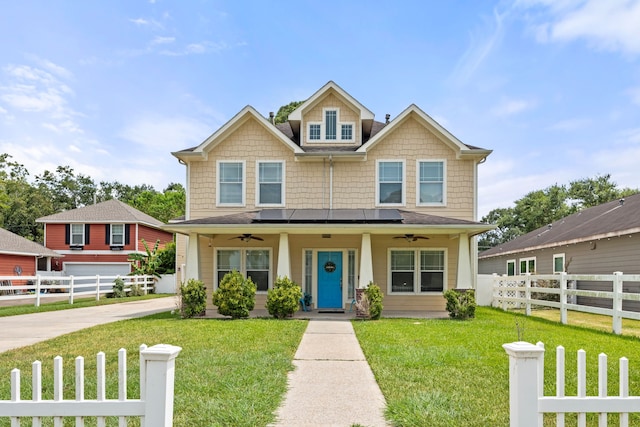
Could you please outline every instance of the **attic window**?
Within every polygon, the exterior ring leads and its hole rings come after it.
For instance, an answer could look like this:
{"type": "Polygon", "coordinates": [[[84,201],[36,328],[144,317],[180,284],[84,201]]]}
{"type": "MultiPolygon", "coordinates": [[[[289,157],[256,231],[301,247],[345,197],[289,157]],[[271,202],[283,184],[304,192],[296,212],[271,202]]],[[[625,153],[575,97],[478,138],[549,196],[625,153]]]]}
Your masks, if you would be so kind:
{"type": "Polygon", "coordinates": [[[354,139],[354,128],[355,124],[352,122],[340,122],[340,110],[336,108],[325,108],[323,111],[322,122],[309,122],[307,126],[307,140],[315,142],[352,142],[354,139]]]}

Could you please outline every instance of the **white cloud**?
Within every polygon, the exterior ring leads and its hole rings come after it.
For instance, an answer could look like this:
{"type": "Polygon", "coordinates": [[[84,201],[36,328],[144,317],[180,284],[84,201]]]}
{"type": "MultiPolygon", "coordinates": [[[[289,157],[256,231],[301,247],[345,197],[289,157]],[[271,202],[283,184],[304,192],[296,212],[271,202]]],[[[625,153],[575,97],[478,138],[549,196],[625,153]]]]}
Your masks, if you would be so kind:
{"type": "Polygon", "coordinates": [[[497,105],[491,109],[491,112],[494,116],[503,117],[514,115],[533,108],[535,107],[536,103],[535,101],[531,101],[520,99],[504,99],[497,105]]]}
{"type": "Polygon", "coordinates": [[[119,135],[124,139],[132,142],[148,149],[159,150],[169,152],[197,145],[212,133],[212,127],[195,119],[187,117],[171,117],[150,116],[139,119],[129,124],[119,135]]]}
{"type": "Polygon", "coordinates": [[[547,128],[549,130],[565,131],[569,132],[570,131],[574,131],[582,129],[590,125],[591,121],[590,119],[578,118],[570,118],[572,119],[567,119],[559,121],[555,123],[547,128]]]}
{"type": "MultiPolygon", "coordinates": [[[[170,56],[182,56],[194,54],[216,53],[220,52],[224,50],[230,49],[230,46],[224,42],[216,42],[205,41],[197,43],[191,43],[185,46],[184,48],[176,50],[163,50],[159,52],[161,55],[170,56]]],[[[242,44],[237,45],[242,47],[242,44]]]]}
{"type": "Polygon", "coordinates": [[[554,2],[549,0],[528,0],[517,2],[518,5],[528,8],[539,6],[548,9],[549,16],[534,24],[534,30],[540,42],[568,42],[578,40],[585,40],[590,47],[599,50],[622,52],[628,55],[640,55],[640,39],[638,32],[640,25],[640,0],[575,0],[554,2]]]}
{"type": "Polygon", "coordinates": [[[156,36],[151,42],[152,45],[163,44],[169,44],[175,42],[175,37],[168,37],[156,36]]]}

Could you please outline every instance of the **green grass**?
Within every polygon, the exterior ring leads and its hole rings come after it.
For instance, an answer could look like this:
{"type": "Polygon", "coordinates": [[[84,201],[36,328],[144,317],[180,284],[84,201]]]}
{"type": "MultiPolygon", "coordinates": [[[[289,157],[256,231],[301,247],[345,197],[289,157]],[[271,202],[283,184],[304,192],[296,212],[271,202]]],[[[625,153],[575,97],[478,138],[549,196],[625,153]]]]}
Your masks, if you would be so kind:
{"type": "MultiPolygon", "coordinates": [[[[609,356],[608,377],[610,395],[618,394],[618,358],[629,357],[630,395],[640,395],[640,339],[616,335],[573,326],[566,326],[546,320],[487,308],[478,308],[475,319],[468,321],[409,319],[386,319],[375,322],[353,322],[354,327],[364,352],[387,402],[386,417],[396,426],[509,426],[508,358],[501,344],[519,340],[516,323],[520,326],[522,340],[534,343],[543,341],[547,349],[545,360],[545,395],[555,395],[555,347],[562,344],[566,350],[566,394],[576,394],[576,351],[583,348],[587,353],[587,371],[588,394],[597,396],[597,356],[602,352],[609,356]]],[[[633,415],[630,425],[640,425],[640,417],[633,415]]],[[[575,425],[575,416],[567,416],[567,425],[575,425]]],[[[610,425],[616,425],[617,416],[609,415],[610,425]]],[[[554,425],[549,414],[545,419],[545,425],[554,425]]]]}
{"type": "Polygon", "coordinates": [[[103,294],[98,302],[95,297],[74,299],[74,304],[68,304],[68,299],[63,301],[47,302],[43,303],[43,298],[39,307],[34,306],[36,300],[27,300],[31,302],[25,304],[0,307],[0,317],[13,316],[17,315],[70,309],[122,303],[157,298],[164,298],[169,296],[163,294],[149,294],[144,296],[121,298],[107,298],[103,294]]]}
{"type": "MultiPolygon", "coordinates": [[[[286,393],[287,372],[293,368],[292,359],[307,325],[306,321],[262,319],[240,320],[235,321],[206,319],[181,320],[168,313],[99,326],[63,336],[38,344],[0,354],[0,399],[8,399],[10,395],[10,370],[16,367],[22,370],[22,392],[25,399],[30,398],[31,363],[35,360],[43,361],[44,399],[52,399],[52,372],[53,358],[59,354],[64,358],[65,398],[74,399],[73,371],[74,358],[79,355],[85,357],[86,387],[85,397],[89,399],[95,396],[95,354],[104,350],[107,360],[107,398],[117,398],[117,351],[121,348],[127,349],[129,370],[128,394],[132,397],[139,396],[138,377],[138,348],[141,343],[151,344],[164,343],[180,346],[183,350],[176,360],[175,383],[174,426],[264,426],[274,421],[274,413],[286,393]]],[[[0,420],[0,426],[8,425],[8,419],[0,420]]],[[[116,420],[110,419],[108,424],[113,426],[116,420]]]]}

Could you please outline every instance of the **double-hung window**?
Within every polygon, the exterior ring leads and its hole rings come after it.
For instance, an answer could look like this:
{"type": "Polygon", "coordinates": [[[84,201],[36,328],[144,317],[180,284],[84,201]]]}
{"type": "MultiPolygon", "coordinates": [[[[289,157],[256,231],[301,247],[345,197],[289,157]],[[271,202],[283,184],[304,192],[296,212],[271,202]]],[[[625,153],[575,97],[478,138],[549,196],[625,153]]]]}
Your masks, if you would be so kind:
{"type": "Polygon", "coordinates": [[[446,172],[445,167],[445,162],[440,160],[417,160],[418,198],[418,205],[444,205],[446,192],[445,181],[446,172]]]}
{"type": "Polygon", "coordinates": [[[84,245],[85,241],[84,234],[85,228],[85,224],[70,224],[70,244],[73,246],[80,246],[84,245]]]}
{"type": "Polygon", "coordinates": [[[110,242],[112,246],[123,246],[125,241],[124,234],[124,224],[112,224],[110,228],[111,235],[110,242]]]}
{"type": "Polygon", "coordinates": [[[341,127],[341,139],[344,140],[348,141],[353,139],[353,125],[351,124],[342,124],[341,127]]]}
{"type": "Polygon", "coordinates": [[[217,205],[236,206],[244,206],[245,202],[244,193],[245,195],[245,169],[243,161],[218,161],[218,177],[217,200],[217,205]]]}
{"type": "Polygon", "coordinates": [[[534,274],[536,270],[536,260],[535,256],[530,258],[521,258],[519,261],[519,274],[524,274],[529,273],[534,274]]]}
{"type": "Polygon", "coordinates": [[[307,141],[312,142],[354,142],[354,132],[355,122],[342,122],[340,119],[340,108],[323,108],[322,121],[318,122],[307,122],[307,141]]]}
{"type": "Polygon", "coordinates": [[[404,192],[405,194],[404,175],[404,161],[379,160],[377,164],[376,179],[377,183],[376,194],[377,199],[376,202],[377,205],[393,205],[397,206],[404,205],[405,201],[404,192]]]}
{"type": "Polygon", "coordinates": [[[284,161],[257,161],[258,176],[257,185],[257,204],[260,206],[284,206],[284,161]]]}
{"type": "Polygon", "coordinates": [[[309,127],[309,139],[312,140],[320,140],[321,138],[321,125],[317,123],[315,124],[310,124],[309,127]]]}
{"type": "Polygon", "coordinates": [[[445,263],[446,255],[444,250],[428,250],[414,249],[408,250],[390,250],[389,260],[390,281],[389,293],[417,293],[442,292],[445,287],[445,263]]]}
{"type": "Polygon", "coordinates": [[[507,260],[506,263],[507,276],[515,276],[516,274],[516,261],[514,260],[507,260]]]}
{"type": "Polygon", "coordinates": [[[216,270],[217,284],[221,281],[226,274],[232,271],[238,271],[246,277],[251,279],[256,285],[258,291],[265,292],[270,288],[271,276],[271,266],[270,262],[271,256],[269,249],[220,249],[216,251],[216,270]]]}
{"type": "Polygon", "coordinates": [[[554,254],[553,257],[553,274],[557,274],[565,272],[565,255],[566,254],[563,253],[559,254],[554,254]]]}

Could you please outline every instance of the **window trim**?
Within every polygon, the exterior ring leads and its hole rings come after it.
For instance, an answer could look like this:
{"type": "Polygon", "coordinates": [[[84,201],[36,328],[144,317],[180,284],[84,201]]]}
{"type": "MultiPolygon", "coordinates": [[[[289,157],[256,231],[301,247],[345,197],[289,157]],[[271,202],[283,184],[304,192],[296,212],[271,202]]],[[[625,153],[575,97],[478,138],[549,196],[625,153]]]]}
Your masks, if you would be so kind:
{"type": "Polygon", "coordinates": [[[529,257],[519,258],[518,261],[518,274],[521,275],[528,273],[533,274],[535,273],[535,269],[537,268],[537,261],[535,256],[533,257],[529,257]],[[523,272],[521,270],[521,266],[522,262],[526,262],[527,267],[527,271],[528,270],[529,261],[533,261],[534,263],[534,271],[532,272],[528,271],[523,272]]]}
{"type": "Polygon", "coordinates": [[[216,206],[223,207],[246,207],[246,160],[218,160],[216,163],[216,206]],[[225,203],[221,202],[220,197],[220,188],[222,183],[220,179],[222,174],[220,173],[222,164],[242,164],[242,180],[241,199],[242,199],[240,203],[225,203]]]}
{"type": "Polygon", "coordinates": [[[85,232],[86,228],[85,224],[76,223],[72,223],[70,224],[69,233],[69,245],[75,247],[81,247],[85,245],[85,232]],[[81,242],[79,243],[74,243],[73,238],[74,235],[81,235],[81,242]],[[74,233],[74,226],[77,226],[81,228],[81,233],[74,233]]]}
{"type": "Polygon", "coordinates": [[[505,273],[507,276],[511,276],[509,274],[509,264],[512,263],[513,265],[513,276],[516,276],[517,274],[517,264],[516,259],[508,259],[510,260],[506,260],[506,269],[505,273]]]}
{"type": "Polygon", "coordinates": [[[239,271],[245,279],[247,277],[246,254],[247,251],[267,251],[269,255],[268,289],[267,291],[256,290],[256,294],[262,294],[266,295],[268,291],[273,288],[274,267],[273,266],[274,259],[273,258],[273,248],[269,247],[226,247],[216,247],[213,253],[213,264],[214,268],[213,289],[214,291],[218,289],[218,270],[217,255],[219,251],[240,251],[240,269],[239,271]]]}
{"type": "Polygon", "coordinates": [[[116,223],[118,224],[110,224],[109,231],[110,229],[110,239],[109,237],[110,246],[124,246],[125,244],[125,224],[121,223],[116,223]],[[122,237],[122,242],[120,243],[114,243],[113,239],[114,233],[114,226],[120,226],[122,227],[122,231],[121,235],[122,237]]]}
{"type": "Polygon", "coordinates": [[[553,274],[560,274],[565,272],[565,264],[566,260],[565,253],[560,253],[556,254],[553,254],[553,258],[552,267],[553,274]],[[560,271],[556,271],[556,259],[558,259],[559,258],[563,259],[562,260],[562,270],[560,271]]]}
{"type": "Polygon", "coordinates": [[[283,207],[286,205],[285,198],[286,170],[286,160],[256,160],[255,186],[256,184],[255,193],[255,205],[261,207],[283,207]],[[259,175],[260,171],[260,164],[267,164],[270,163],[279,163],[281,166],[281,179],[280,183],[281,187],[280,193],[281,203],[273,204],[275,203],[260,203],[260,184],[261,184],[259,175]]]}
{"type": "Polygon", "coordinates": [[[421,247],[417,248],[407,247],[391,247],[387,249],[387,295],[442,295],[442,293],[448,289],[448,249],[445,247],[421,247]],[[394,292],[392,289],[392,279],[391,254],[395,251],[414,251],[414,284],[412,292],[394,292]],[[420,252],[443,252],[443,289],[440,291],[421,291],[421,259],[420,252]]]}
{"type": "Polygon", "coordinates": [[[416,159],[416,195],[415,199],[416,203],[416,206],[443,207],[447,206],[447,164],[446,159],[416,159]],[[420,167],[421,163],[442,163],[443,170],[442,185],[442,202],[420,202],[420,186],[422,182],[420,180],[420,167]]]}
{"type": "Polygon", "coordinates": [[[336,107],[324,107],[322,110],[322,121],[310,121],[305,124],[306,134],[306,138],[305,136],[306,143],[349,143],[355,142],[356,126],[356,122],[344,121],[340,121],[340,108],[336,107]],[[336,111],[336,139],[326,139],[326,115],[328,111],[336,111]],[[351,139],[342,139],[342,125],[351,125],[352,129],[351,135],[351,139]],[[320,139],[311,139],[311,125],[320,125],[320,139]]]}
{"type": "Polygon", "coordinates": [[[375,165],[375,207],[388,207],[393,206],[404,207],[406,204],[406,159],[377,159],[375,165]],[[380,183],[379,179],[380,163],[389,163],[387,162],[402,163],[402,195],[400,203],[384,203],[380,202],[380,183]]]}

